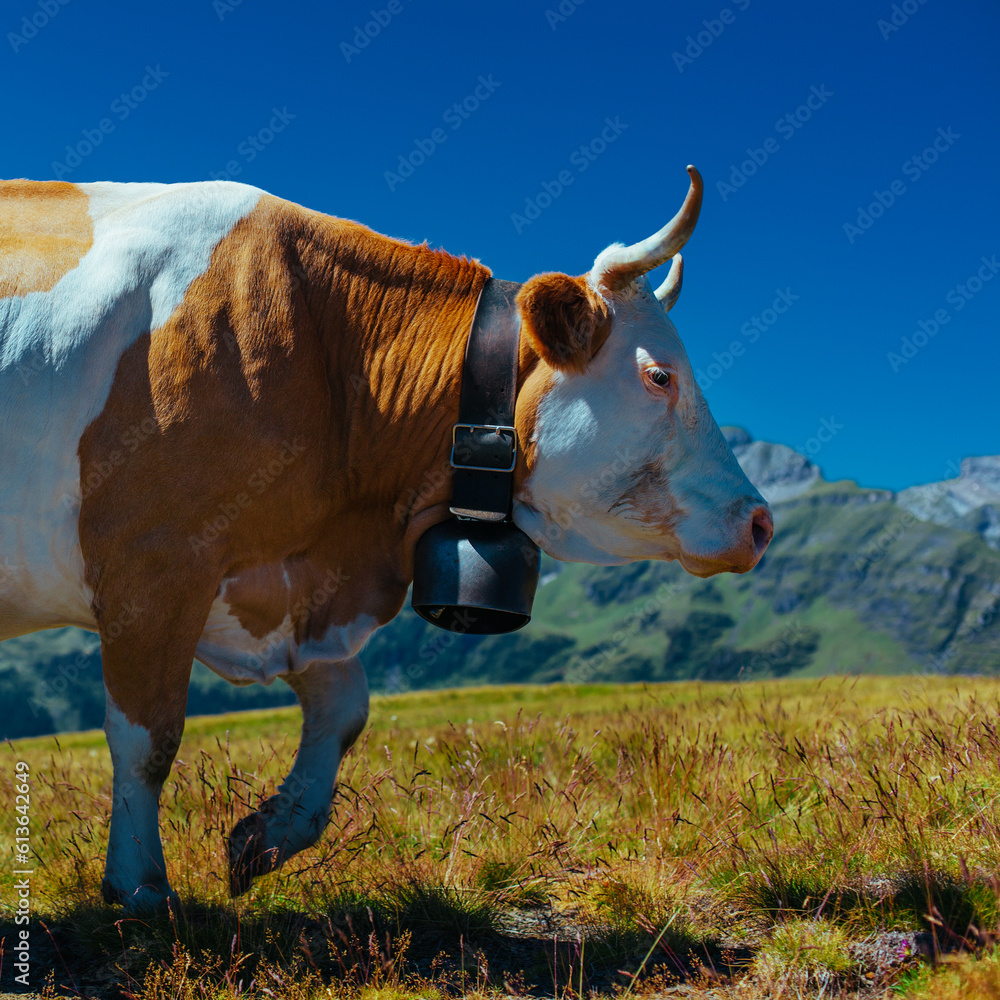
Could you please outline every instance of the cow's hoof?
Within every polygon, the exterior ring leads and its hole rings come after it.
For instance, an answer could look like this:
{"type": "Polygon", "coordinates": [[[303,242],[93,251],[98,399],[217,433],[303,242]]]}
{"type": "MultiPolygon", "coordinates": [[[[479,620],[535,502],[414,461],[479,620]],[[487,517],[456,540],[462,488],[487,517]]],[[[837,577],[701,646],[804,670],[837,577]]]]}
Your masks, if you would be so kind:
{"type": "Polygon", "coordinates": [[[107,904],[121,904],[129,915],[153,915],[171,912],[176,913],[179,906],[179,896],[166,883],[143,885],[130,891],[115,886],[109,878],[105,877],[102,881],[102,896],[107,904]]]}
{"type": "Polygon", "coordinates": [[[269,873],[279,866],[278,848],[266,846],[267,823],[265,819],[258,811],[245,817],[236,824],[229,837],[228,846],[230,869],[230,892],[234,898],[248,891],[252,884],[253,879],[269,873]]]}

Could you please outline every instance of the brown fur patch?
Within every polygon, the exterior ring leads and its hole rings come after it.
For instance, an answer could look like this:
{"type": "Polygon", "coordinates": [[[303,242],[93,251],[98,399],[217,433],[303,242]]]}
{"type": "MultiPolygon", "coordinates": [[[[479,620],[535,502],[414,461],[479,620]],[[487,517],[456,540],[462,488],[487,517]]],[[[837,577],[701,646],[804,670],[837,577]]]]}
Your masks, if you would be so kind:
{"type": "Polygon", "coordinates": [[[93,229],[88,210],[90,200],[76,185],[65,182],[40,182],[17,180],[0,182],[0,298],[19,296],[51,290],[65,274],[74,269],[93,243],[93,229]]]}
{"type": "Polygon", "coordinates": [[[553,368],[582,372],[608,335],[611,322],[605,303],[588,285],[585,277],[572,277],[559,273],[547,273],[534,276],[520,290],[517,301],[523,317],[523,330],[542,359],[553,368]]]}
{"type": "Polygon", "coordinates": [[[212,602],[225,578],[231,611],[251,634],[264,636],[292,609],[295,639],[317,638],[366,614],[383,623],[399,612],[412,572],[412,548],[421,530],[446,517],[451,480],[447,462],[465,339],[487,270],[475,262],[389,239],[360,226],[267,197],[216,247],[209,270],[194,281],[172,319],[123,354],[104,410],[88,427],[79,444],[81,474],[106,465],[134,425],[154,429],[107,477],[85,492],[79,521],[81,544],[103,642],[105,683],[129,719],[162,735],[182,723],[188,672],[212,602]],[[112,626],[130,603],[142,609],[134,625],[111,641],[112,626]]]}
{"type": "Polygon", "coordinates": [[[515,496],[520,500],[531,502],[531,497],[526,485],[535,464],[536,441],[535,436],[540,405],[552,385],[555,373],[554,369],[539,359],[525,337],[521,339],[521,361],[524,374],[517,398],[515,421],[518,443],[515,473],[515,496]]]}

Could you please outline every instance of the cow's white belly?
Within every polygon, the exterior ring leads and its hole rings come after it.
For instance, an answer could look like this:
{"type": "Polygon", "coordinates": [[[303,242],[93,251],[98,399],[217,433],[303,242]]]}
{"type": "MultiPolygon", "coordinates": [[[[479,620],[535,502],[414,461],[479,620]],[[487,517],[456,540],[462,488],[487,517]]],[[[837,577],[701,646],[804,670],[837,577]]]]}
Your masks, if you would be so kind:
{"type": "Polygon", "coordinates": [[[243,685],[257,682],[268,686],[279,676],[303,671],[314,661],[343,660],[355,655],[378,626],[375,617],[364,614],[344,626],[331,626],[322,638],[297,642],[292,618],[288,614],[279,626],[264,636],[253,636],[240,622],[225,597],[226,587],[224,583],[212,607],[209,618],[196,651],[196,657],[218,674],[234,684],[243,685]]]}
{"type": "MultiPolygon", "coordinates": [[[[65,624],[94,628],[78,535],[81,487],[115,474],[113,469],[80,469],[77,451],[84,429],[104,408],[121,355],[142,336],[164,324],[182,301],[190,283],[208,268],[213,249],[256,204],[263,192],[245,185],[219,182],[181,185],[96,183],[79,186],[88,195],[94,242],[80,262],[47,291],[0,299],[0,639],[65,624]]],[[[126,462],[132,438],[121,443],[126,462]]]]}

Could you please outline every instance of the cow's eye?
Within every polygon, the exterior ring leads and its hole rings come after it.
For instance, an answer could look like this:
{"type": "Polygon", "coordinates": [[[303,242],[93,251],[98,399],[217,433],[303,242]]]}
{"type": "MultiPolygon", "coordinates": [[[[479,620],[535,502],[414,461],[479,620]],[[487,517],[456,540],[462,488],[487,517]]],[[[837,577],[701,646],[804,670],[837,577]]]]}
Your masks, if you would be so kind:
{"type": "Polygon", "coordinates": [[[670,372],[657,368],[653,368],[648,370],[647,374],[650,381],[657,386],[662,388],[670,385],[671,377],[670,372]]]}

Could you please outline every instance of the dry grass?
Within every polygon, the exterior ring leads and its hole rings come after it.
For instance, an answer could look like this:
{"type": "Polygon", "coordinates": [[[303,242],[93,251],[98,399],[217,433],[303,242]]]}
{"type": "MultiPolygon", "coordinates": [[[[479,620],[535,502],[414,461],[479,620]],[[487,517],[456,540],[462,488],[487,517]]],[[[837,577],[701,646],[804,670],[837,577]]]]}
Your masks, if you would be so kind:
{"type": "MultiPolygon", "coordinates": [[[[223,841],[233,823],[279,783],[293,756],[298,729],[295,710],[192,720],[163,798],[162,825],[170,874],[183,902],[182,912],[154,919],[130,920],[100,902],[99,888],[110,804],[110,761],[100,733],[25,741],[5,750],[2,801],[13,803],[13,763],[26,759],[32,772],[34,978],[51,965],[54,989],[82,995],[232,999],[245,996],[398,998],[523,993],[564,996],[670,990],[697,997],[880,996],[909,987],[924,996],[993,996],[997,975],[991,960],[918,973],[946,954],[985,955],[999,923],[1000,682],[979,679],[867,678],[756,684],[472,689],[375,699],[372,726],[344,764],[332,822],[322,841],[234,903],[228,899],[223,841]],[[966,992],[928,993],[961,973],[966,992]]],[[[0,871],[4,934],[11,940],[12,865],[0,871]]],[[[12,837],[13,812],[0,816],[0,838],[12,837]]],[[[9,943],[0,973],[10,989],[9,943]]]]}

